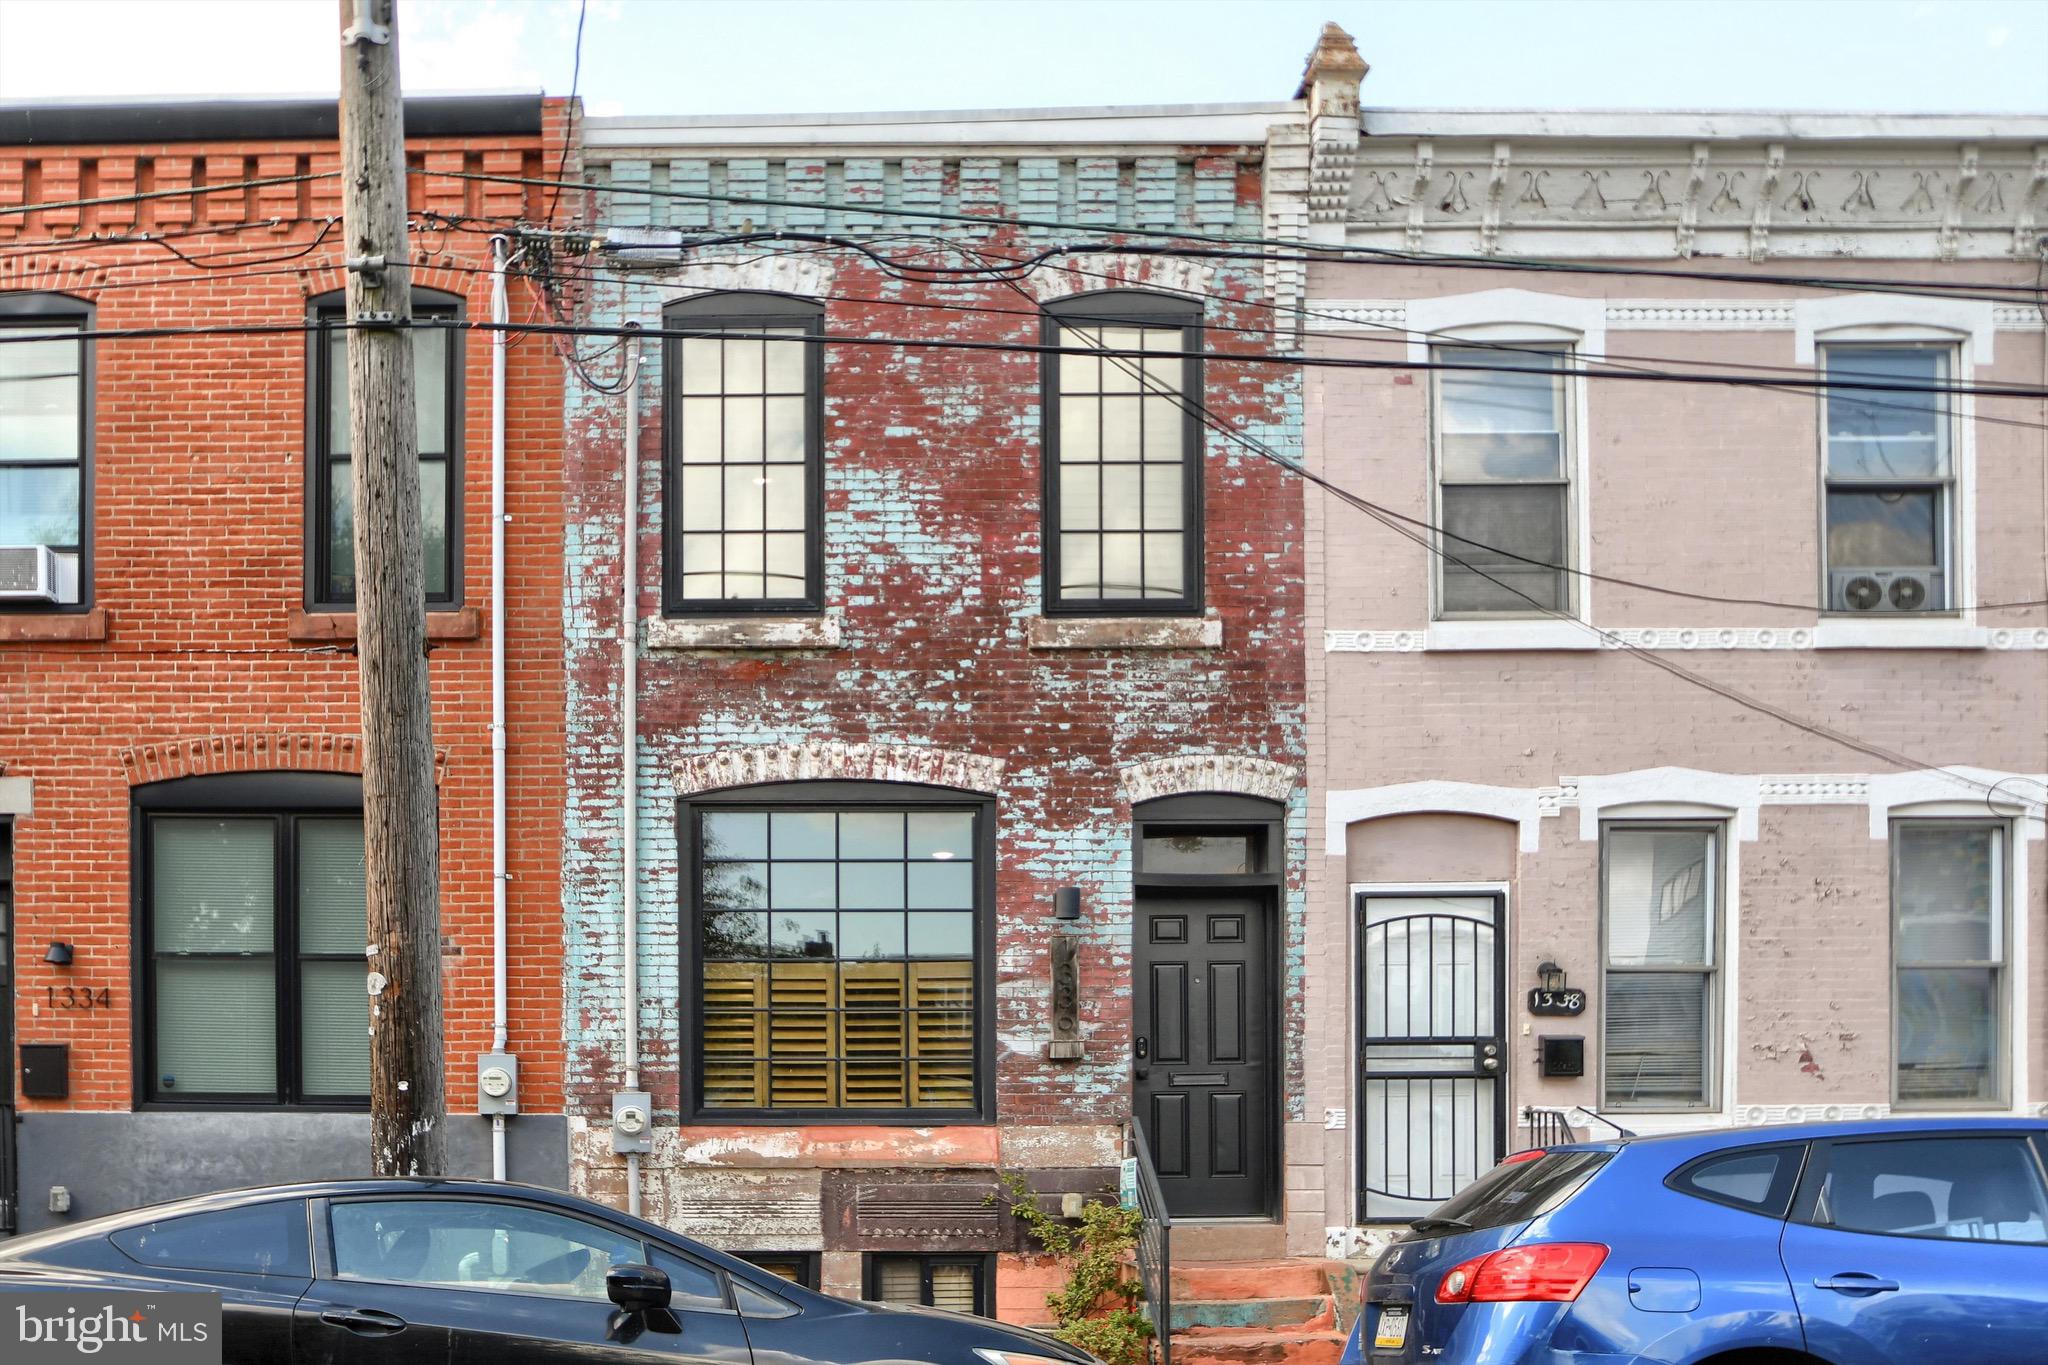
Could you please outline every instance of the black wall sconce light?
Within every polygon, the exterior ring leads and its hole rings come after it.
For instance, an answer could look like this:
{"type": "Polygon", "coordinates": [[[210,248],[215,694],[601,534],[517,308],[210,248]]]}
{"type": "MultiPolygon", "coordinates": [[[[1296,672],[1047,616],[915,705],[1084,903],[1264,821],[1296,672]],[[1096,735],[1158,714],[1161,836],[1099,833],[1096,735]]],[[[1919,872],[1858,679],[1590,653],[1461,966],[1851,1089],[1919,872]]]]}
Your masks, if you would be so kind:
{"type": "Polygon", "coordinates": [[[69,942],[53,941],[49,945],[44,958],[45,963],[57,966],[68,966],[72,964],[74,957],[73,947],[69,942]]]}
{"type": "Polygon", "coordinates": [[[1555,991],[1564,989],[1568,978],[1565,972],[1556,962],[1546,961],[1539,964],[1536,970],[1540,987],[1545,990],[1555,991]]]}
{"type": "Polygon", "coordinates": [[[1055,890],[1053,918],[1057,921],[1066,922],[1078,922],[1081,918],[1081,893],[1079,887],[1063,887],[1055,890]]]}

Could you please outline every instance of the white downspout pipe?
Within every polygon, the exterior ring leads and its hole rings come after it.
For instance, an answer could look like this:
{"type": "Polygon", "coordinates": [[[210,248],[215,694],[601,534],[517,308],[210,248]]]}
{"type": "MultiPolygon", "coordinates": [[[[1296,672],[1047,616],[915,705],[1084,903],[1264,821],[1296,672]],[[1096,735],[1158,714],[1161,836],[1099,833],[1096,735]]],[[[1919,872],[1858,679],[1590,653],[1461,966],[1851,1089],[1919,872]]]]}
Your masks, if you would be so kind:
{"type": "MultiPolygon", "coordinates": [[[[625,1091],[636,1092],[641,1088],[640,1076],[637,848],[637,694],[639,553],[639,448],[640,444],[642,343],[633,336],[625,359],[630,368],[626,396],[623,450],[623,500],[619,637],[621,668],[621,723],[622,953],[622,1013],[625,1091]]],[[[640,1153],[627,1152],[627,1212],[635,1217],[642,1213],[640,1153]]]]}
{"type": "MultiPolygon", "coordinates": [[[[507,353],[509,311],[506,273],[516,256],[506,235],[492,236],[491,320],[495,325],[491,341],[492,400],[491,405],[492,470],[490,548],[491,647],[492,877],[493,995],[491,1052],[505,1053],[508,1041],[507,958],[507,884],[508,880],[505,572],[507,353]]],[[[506,1126],[502,1113],[492,1117],[492,1179],[507,1179],[506,1126]]]]}

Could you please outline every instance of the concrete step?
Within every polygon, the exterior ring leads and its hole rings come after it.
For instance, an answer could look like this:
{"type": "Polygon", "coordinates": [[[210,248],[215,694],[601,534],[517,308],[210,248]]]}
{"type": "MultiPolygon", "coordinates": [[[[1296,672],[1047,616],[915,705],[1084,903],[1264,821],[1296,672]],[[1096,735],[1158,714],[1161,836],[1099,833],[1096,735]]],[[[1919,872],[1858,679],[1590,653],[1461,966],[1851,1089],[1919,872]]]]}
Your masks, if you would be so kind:
{"type": "Polygon", "coordinates": [[[1345,1340],[1343,1333],[1327,1332],[1248,1330],[1174,1335],[1173,1356],[1177,1365],[1201,1362],[1217,1365],[1337,1365],[1345,1340]]]}
{"type": "Polygon", "coordinates": [[[1213,1262],[1279,1261],[1286,1258],[1286,1230],[1284,1224],[1260,1220],[1225,1220],[1209,1222],[1175,1222],[1171,1235],[1171,1256],[1175,1268],[1213,1262]]]}
{"type": "Polygon", "coordinates": [[[1174,1300],[1213,1300],[1290,1298],[1330,1293],[1326,1267],[1343,1263],[1310,1258],[1181,1264],[1177,1256],[1172,1275],[1174,1300]]]}
{"type": "Polygon", "coordinates": [[[1313,1330],[1334,1328],[1335,1320],[1328,1294],[1301,1297],[1215,1300],[1184,1300],[1176,1296],[1172,1304],[1172,1320],[1176,1337],[1189,1332],[1261,1330],[1313,1330]]]}

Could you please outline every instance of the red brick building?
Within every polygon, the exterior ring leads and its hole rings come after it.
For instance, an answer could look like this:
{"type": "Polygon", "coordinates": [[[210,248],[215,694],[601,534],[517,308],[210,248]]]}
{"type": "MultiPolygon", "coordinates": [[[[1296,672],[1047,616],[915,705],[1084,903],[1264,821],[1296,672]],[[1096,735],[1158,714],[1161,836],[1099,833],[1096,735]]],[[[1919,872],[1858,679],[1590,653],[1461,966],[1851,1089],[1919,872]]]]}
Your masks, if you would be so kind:
{"type": "MultiPolygon", "coordinates": [[[[0,108],[0,685],[0,1042],[12,1042],[0,1113],[18,1146],[21,1229],[74,1217],[207,1187],[367,1168],[357,712],[340,335],[303,330],[339,306],[343,252],[332,103],[0,108]]],[[[555,169],[567,109],[536,97],[414,101],[409,108],[432,677],[440,782],[451,1155],[465,1170],[489,1170],[489,1125],[476,1118],[475,1057],[492,1045],[491,517],[491,335],[450,324],[490,318],[489,226],[545,216],[539,193],[457,175],[537,176],[555,169]]],[[[543,340],[511,347],[506,445],[509,1046],[522,1064],[509,1170],[516,1179],[562,1180],[558,866],[561,698],[558,362],[543,340]]]]}

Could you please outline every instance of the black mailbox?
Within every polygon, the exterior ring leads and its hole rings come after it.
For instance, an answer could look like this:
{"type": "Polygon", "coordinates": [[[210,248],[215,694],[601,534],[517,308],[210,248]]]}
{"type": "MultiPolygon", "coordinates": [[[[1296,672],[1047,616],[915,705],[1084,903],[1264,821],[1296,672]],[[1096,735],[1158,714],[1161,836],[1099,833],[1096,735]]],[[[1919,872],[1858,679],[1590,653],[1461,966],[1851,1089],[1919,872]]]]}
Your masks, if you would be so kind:
{"type": "Polygon", "coordinates": [[[1540,1074],[1545,1077],[1572,1078],[1583,1076],[1585,1070],[1584,1039],[1580,1036],[1541,1036],[1538,1040],[1540,1047],[1540,1074]]]}
{"type": "Polygon", "coordinates": [[[40,1099],[68,1099],[69,1086],[68,1044],[33,1044],[23,1043],[20,1049],[21,1088],[24,1097],[40,1099]]]}

